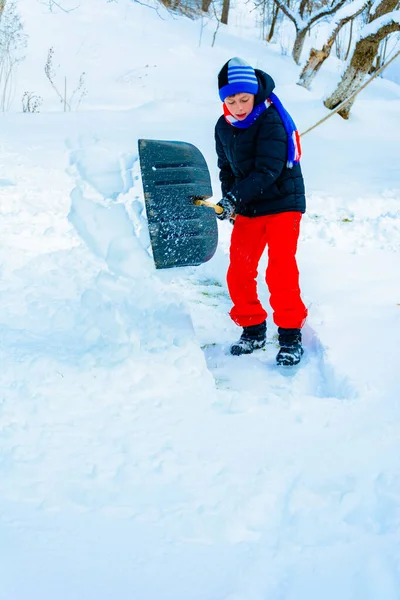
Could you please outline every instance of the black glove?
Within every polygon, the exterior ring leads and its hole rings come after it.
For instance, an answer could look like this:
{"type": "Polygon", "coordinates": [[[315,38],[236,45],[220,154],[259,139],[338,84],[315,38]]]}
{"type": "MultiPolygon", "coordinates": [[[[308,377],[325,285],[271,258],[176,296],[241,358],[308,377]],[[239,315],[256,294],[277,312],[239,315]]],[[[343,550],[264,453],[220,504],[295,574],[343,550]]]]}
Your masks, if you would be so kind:
{"type": "Polygon", "coordinates": [[[223,208],[223,212],[219,214],[216,213],[217,218],[220,220],[232,219],[236,209],[237,203],[235,196],[230,192],[229,192],[215,205],[223,208]]]}

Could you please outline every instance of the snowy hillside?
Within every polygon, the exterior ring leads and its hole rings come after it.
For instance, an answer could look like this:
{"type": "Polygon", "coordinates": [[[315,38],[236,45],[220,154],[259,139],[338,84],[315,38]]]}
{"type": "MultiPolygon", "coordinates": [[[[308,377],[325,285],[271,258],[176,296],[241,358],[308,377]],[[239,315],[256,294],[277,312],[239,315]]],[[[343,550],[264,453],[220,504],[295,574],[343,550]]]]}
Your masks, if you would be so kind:
{"type": "MultiPolygon", "coordinates": [[[[0,175],[0,600],[400,600],[400,395],[398,342],[400,325],[400,181],[398,151],[400,140],[400,85],[379,78],[360,95],[347,122],[336,116],[302,138],[308,209],[303,219],[299,251],[302,292],[310,314],[304,330],[305,359],[296,370],[283,372],[275,368],[276,327],[268,321],[268,346],[250,357],[231,357],[226,351],[239,332],[228,316],[230,302],[225,284],[231,225],[219,222],[219,247],[212,260],[202,266],[156,271],[151,260],[137,153],[138,138],[173,139],[194,143],[203,153],[210,168],[215,201],[220,197],[213,138],[214,124],[221,111],[216,82],[217,71],[228,58],[238,55],[274,76],[277,92],[303,131],[327,113],[321,99],[333,89],[341,73],[337,59],[328,60],[310,93],[295,84],[300,69],[276,45],[266,46],[253,37],[249,21],[236,16],[231,28],[222,28],[212,49],[213,23],[201,32],[201,24],[129,1],[86,0],[73,12],[52,11],[40,0],[17,0],[27,38],[26,58],[19,67],[12,110],[1,116],[0,175]],[[73,92],[83,71],[86,91],[78,109],[65,113],[43,70],[51,47],[57,84],[73,92]],[[44,99],[39,113],[21,113],[21,98],[26,90],[44,99]]],[[[260,271],[260,297],[269,306],[260,271]]]]}

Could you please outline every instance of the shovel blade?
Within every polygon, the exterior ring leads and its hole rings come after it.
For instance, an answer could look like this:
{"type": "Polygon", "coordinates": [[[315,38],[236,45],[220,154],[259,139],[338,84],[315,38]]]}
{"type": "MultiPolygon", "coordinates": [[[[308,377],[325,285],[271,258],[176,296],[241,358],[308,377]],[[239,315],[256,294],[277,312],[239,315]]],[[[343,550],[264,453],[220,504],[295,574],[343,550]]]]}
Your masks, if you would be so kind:
{"type": "Polygon", "coordinates": [[[157,269],[199,265],[211,259],[215,252],[218,242],[218,230],[214,210],[193,204],[193,198],[208,198],[212,196],[212,190],[209,172],[205,159],[198,148],[187,142],[140,139],[138,143],[143,189],[151,243],[155,265],[157,269]]]}

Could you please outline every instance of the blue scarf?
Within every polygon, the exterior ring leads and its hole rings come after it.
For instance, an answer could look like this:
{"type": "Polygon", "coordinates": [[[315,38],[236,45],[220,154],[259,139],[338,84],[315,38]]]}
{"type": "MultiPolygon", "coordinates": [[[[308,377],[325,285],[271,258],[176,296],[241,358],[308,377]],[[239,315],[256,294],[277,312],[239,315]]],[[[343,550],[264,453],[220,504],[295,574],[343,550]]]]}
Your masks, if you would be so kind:
{"type": "Polygon", "coordinates": [[[272,92],[268,99],[260,104],[254,107],[250,114],[244,120],[237,120],[229,111],[225,103],[223,104],[225,120],[231,125],[238,128],[245,129],[251,126],[261,114],[273,103],[280,116],[288,137],[288,148],[287,167],[291,168],[300,162],[301,152],[300,135],[293,120],[276,95],[272,92]]]}

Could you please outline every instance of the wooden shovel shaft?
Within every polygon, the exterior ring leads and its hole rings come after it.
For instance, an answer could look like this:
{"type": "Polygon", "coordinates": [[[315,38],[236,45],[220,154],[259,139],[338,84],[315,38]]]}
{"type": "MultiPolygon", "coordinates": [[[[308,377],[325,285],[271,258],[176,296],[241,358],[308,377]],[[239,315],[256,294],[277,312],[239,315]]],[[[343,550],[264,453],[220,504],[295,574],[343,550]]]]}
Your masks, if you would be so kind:
{"type": "Polygon", "coordinates": [[[193,202],[194,205],[200,206],[204,206],[209,207],[214,209],[214,210],[217,214],[221,214],[224,210],[221,206],[217,206],[216,204],[209,202],[205,200],[197,199],[196,198],[193,202]]]}

